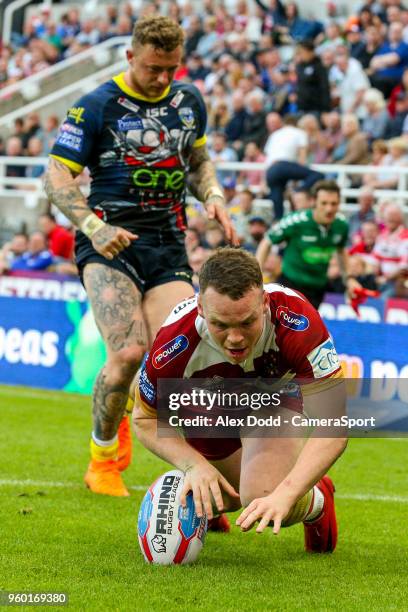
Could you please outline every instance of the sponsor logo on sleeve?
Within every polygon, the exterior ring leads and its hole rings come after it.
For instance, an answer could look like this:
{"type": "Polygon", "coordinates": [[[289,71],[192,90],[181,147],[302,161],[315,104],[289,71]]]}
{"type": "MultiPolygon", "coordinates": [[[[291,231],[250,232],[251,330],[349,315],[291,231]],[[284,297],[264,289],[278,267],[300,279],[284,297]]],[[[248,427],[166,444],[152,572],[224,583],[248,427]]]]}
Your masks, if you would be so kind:
{"type": "Polygon", "coordinates": [[[154,403],[156,398],[156,391],[154,386],[148,378],[145,366],[143,366],[141,371],[139,385],[139,389],[141,393],[146,399],[150,403],[154,403]]]}
{"type": "Polygon", "coordinates": [[[306,331],[309,327],[309,319],[305,316],[301,314],[296,313],[283,306],[279,306],[277,310],[277,319],[283,326],[295,331],[306,331]]]}
{"type": "Polygon", "coordinates": [[[179,335],[163,345],[153,353],[152,359],[153,365],[157,370],[162,368],[179,355],[186,350],[189,344],[187,337],[183,335],[179,335]]]}
{"type": "Polygon", "coordinates": [[[340,364],[336,350],[331,339],[330,338],[314,349],[308,354],[307,358],[312,368],[313,372],[315,378],[323,378],[338,370],[340,364]]]}
{"type": "Polygon", "coordinates": [[[70,123],[66,122],[62,124],[60,128],[60,132],[67,132],[73,134],[77,136],[82,136],[84,133],[83,129],[75,126],[70,123]]]}
{"type": "Polygon", "coordinates": [[[85,107],[72,107],[68,110],[67,117],[72,119],[76,121],[74,122],[77,124],[84,122],[84,120],[82,117],[85,111],[85,107]]]}
{"type": "Polygon", "coordinates": [[[61,129],[61,130],[56,140],[56,143],[66,148],[79,152],[83,151],[82,150],[84,138],[83,133],[81,135],[73,133],[69,130],[69,131],[61,129]]]}

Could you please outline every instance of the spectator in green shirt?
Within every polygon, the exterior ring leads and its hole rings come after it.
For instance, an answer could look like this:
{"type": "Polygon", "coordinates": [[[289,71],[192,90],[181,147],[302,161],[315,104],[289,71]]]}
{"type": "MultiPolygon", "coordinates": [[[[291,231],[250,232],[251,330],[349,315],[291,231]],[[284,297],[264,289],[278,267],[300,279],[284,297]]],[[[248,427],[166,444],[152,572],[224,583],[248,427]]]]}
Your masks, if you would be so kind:
{"type": "Polygon", "coordinates": [[[330,260],[333,254],[337,252],[344,279],[346,283],[348,292],[352,295],[354,289],[360,285],[354,278],[348,278],[346,273],[347,265],[347,253],[345,248],[348,237],[348,225],[344,216],[339,212],[340,204],[340,189],[334,181],[323,180],[315,184],[313,191],[315,201],[312,209],[297,211],[286,216],[273,226],[259,245],[257,252],[257,258],[262,268],[273,244],[279,245],[285,243],[282,262],[282,274],[277,281],[304,294],[317,309],[323,299],[327,284],[327,272],[330,260]]]}

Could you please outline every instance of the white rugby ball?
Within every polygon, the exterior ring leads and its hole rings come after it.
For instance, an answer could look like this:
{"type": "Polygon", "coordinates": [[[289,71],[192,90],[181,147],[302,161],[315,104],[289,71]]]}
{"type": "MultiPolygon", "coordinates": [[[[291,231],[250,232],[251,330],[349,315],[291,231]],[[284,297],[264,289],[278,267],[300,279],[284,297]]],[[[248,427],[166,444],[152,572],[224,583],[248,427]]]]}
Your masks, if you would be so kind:
{"type": "Polygon", "coordinates": [[[202,548],[207,528],[207,517],[198,518],[195,511],[192,493],[188,494],[185,507],[181,507],[180,498],[184,480],[184,473],[179,470],[172,470],[164,474],[151,485],[145,495],[140,508],[138,518],[138,536],[140,547],[146,561],[150,563],[163,565],[192,563],[196,560],[202,548]]]}

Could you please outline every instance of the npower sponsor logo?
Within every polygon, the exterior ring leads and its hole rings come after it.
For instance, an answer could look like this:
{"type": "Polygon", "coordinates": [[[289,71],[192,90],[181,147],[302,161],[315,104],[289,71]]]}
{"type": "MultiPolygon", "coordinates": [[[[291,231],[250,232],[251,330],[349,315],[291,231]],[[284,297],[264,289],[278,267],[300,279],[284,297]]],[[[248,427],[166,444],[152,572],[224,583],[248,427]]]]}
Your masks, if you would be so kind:
{"type": "Polygon", "coordinates": [[[309,319],[305,316],[294,312],[290,310],[286,307],[280,306],[277,310],[277,318],[283,326],[284,326],[295,331],[304,331],[308,329],[309,325],[309,319]]]}
{"type": "Polygon", "coordinates": [[[152,358],[153,365],[157,370],[162,368],[180,354],[188,347],[189,343],[187,337],[183,335],[179,335],[168,342],[155,351],[152,358]]]}

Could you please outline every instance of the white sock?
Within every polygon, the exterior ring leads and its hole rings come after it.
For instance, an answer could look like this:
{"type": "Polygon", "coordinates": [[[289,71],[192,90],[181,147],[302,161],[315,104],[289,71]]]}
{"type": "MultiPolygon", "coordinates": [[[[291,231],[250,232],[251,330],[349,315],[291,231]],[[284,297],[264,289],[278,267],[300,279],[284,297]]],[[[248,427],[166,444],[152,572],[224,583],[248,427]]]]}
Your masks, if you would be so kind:
{"type": "Polygon", "coordinates": [[[315,485],[313,488],[313,498],[312,502],[311,507],[305,519],[305,521],[309,522],[314,520],[314,519],[318,518],[322,511],[324,504],[324,496],[320,489],[315,485]]]}
{"type": "Polygon", "coordinates": [[[94,442],[97,446],[104,447],[108,447],[112,445],[117,441],[118,437],[116,434],[113,439],[107,441],[98,439],[95,435],[93,431],[92,433],[92,438],[94,442]]]}

